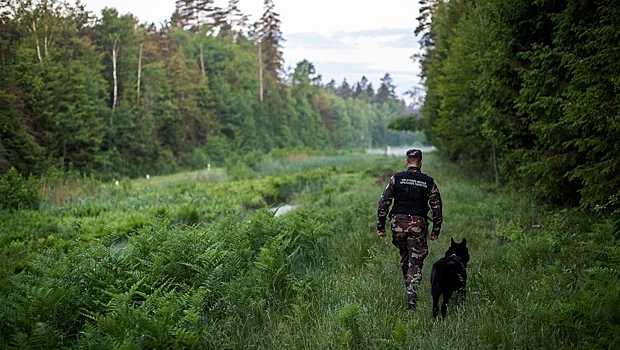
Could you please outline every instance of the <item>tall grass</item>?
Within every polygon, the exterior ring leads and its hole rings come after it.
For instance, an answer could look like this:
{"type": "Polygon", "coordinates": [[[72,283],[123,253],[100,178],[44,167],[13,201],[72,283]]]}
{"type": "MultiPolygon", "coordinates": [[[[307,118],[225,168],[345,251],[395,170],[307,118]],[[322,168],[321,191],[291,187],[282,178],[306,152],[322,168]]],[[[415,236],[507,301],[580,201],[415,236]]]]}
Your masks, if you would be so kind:
{"type": "Polygon", "coordinates": [[[418,310],[409,313],[396,249],[388,241],[375,235],[376,204],[390,174],[405,166],[401,158],[349,155],[288,165],[236,181],[206,181],[199,172],[132,181],[120,186],[101,185],[94,195],[76,195],[72,201],[48,205],[37,211],[0,212],[0,248],[3,256],[0,272],[0,348],[137,348],[378,349],[523,348],[528,349],[617,348],[620,337],[620,257],[618,225],[611,219],[598,218],[574,211],[543,209],[534,204],[526,194],[509,192],[460,177],[458,169],[425,155],[424,170],[436,179],[442,193],[445,220],[439,241],[430,243],[430,253],[425,263],[418,310]],[[451,239],[467,238],[471,256],[466,302],[450,305],[446,320],[432,319],[429,280],[430,265],[442,256],[451,239]],[[284,203],[296,204],[298,209],[276,218],[270,207],[284,203]]]}

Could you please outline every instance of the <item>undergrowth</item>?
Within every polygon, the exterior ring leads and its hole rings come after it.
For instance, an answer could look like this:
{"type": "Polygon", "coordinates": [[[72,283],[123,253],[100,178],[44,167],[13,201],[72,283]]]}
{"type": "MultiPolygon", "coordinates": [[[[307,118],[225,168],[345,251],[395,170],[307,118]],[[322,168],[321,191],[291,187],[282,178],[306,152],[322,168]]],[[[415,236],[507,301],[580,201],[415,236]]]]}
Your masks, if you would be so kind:
{"type": "Polygon", "coordinates": [[[620,337],[620,235],[618,221],[570,210],[544,209],[535,205],[526,193],[514,193],[461,178],[458,169],[425,155],[423,170],[436,179],[443,198],[445,220],[439,241],[430,243],[430,253],[425,262],[418,311],[407,312],[404,286],[395,247],[375,234],[376,204],[390,174],[403,168],[402,158],[346,155],[298,165],[287,168],[283,162],[269,173],[233,180],[214,169],[216,176],[207,180],[204,173],[136,180],[119,185],[87,182],[87,190],[35,208],[0,211],[0,348],[41,348],[140,349],[144,348],[267,349],[428,349],[465,348],[480,349],[523,348],[530,349],[617,348],[620,337]],[[471,256],[466,302],[450,304],[446,320],[432,319],[429,278],[431,264],[442,256],[451,239],[467,238],[471,256]],[[272,208],[291,203],[298,209],[277,217],[272,208]]]}

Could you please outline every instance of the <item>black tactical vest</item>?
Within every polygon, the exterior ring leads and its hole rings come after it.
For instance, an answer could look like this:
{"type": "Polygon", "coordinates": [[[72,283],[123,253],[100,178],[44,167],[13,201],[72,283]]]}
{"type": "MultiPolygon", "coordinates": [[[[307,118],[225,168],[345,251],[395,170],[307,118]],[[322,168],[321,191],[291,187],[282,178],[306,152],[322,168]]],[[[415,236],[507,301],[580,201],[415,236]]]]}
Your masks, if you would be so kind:
{"type": "Polygon", "coordinates": [[[410,169],[394,174],[395,181],[393,194],[394,202],[390,215],[395,214],[406,214],[416,216],[427,217],[428,210],[430,209],[428,203],[430,191],[433,185],[434,180],[429,176],[420,172],[414,172],[410,169]]]}

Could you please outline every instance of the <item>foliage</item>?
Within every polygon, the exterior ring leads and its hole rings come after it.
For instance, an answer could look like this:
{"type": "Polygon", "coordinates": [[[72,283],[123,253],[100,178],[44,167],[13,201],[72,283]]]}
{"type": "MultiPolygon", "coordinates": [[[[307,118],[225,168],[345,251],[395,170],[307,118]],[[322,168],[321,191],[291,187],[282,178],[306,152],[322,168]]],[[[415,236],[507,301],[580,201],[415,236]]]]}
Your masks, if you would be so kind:
{"type": "Polygon", "coordinates": [[[37,180],[31,176],[25,179],[22,176],[15,168],[11,168],[0,180],[0,210],[4,210],[17,211],[21,209],[28,209],[35,210],[39,208],[41,197],[39,190],[39,184],[37,180]]]}
{"type": "Polygon", "coordinates": [[[348,348],[362,348],[363,340],[360,330],[359,319],[360,304],[357,303],[345,305],[338,313],[338,322],[344,330],[341,339],[342,343],[348,348]]]}
{"type": "Polygon", "coordinates": [[[614,46],[620,29],[611,19],[619,13],[615,1],[588,3],[582,1],[550,2],[481,0],[472,2],[452,1],[425,1],[419,29],[426,32],[422,42],[425,51],[421,61],[427,89],[426,101],[422,109],[423,122],[430,141],[436,145],[442,154],[479,173],[495,173],[496,178],[512,185],[532,188],[540,202],[571,207],[578,206],[587,210],[605,205],[620,190],[620,157],[618,153],[618,84],[617,51],[614,46]]]}
{"type": "Polygon", "coordinates": [[[386,125],[404,112],[403,103],[394,96],[390,77],[386,75],[380,101],[369,98],[372,87],[363,83],[367,90],[346,101],[325,87],[310,61],[299,62],[293,72],[284,72],[279,17],[273,1],[266,1],[263,16],[251,25],[232,0],[225,9],[215,6],[212,1],[178,1],[171,21],[158,28],[152,24],[142,23],[132,14],[121,15],[115,8],[107,8],[94,17],[79,3],[72,5],[58,0],[42,1],[11,0],[3,2],[1,36],[0,107],[0,175],[15,167],[20,172],[42,176],[51,169],[69,173],[74,171],[106,181],[127,177],[136,178],[204,168],[208,164],[240,169],[239,174],[247,173],[241,164],[249,160],[244,155],[267,154],[273,150],[300,149],[324,152],[408,143],[410,134],[387,131],[386,125]]]}

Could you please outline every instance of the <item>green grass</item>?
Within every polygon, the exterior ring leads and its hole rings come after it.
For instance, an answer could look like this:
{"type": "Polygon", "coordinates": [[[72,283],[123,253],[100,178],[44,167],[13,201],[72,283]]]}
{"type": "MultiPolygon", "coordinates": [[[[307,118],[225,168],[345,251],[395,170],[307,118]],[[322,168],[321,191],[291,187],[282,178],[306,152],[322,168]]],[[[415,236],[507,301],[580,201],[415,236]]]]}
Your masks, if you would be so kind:
{"type": "Polygon", "coordinates": [[[2,252],[0,275],[0,348],[121,348],[394,349],[586,349],[617,348],[620,337],[620,256],[618,224],[609,218],[598,218],[570,210],[544,209],[534,204],[527,194],[510,192],[459,177],[459,169],[426,155],[423,170],[435,178],[443,195],[445,220],[439,241],[429,243],[431,252],[425,262],[418,311],[407,312],[405,292],[396,251],[387,238],[378,238],[375,232],[376,204],[390,174],[403,168],[403,160],[378,156],[342,155],[279,165],[246,178],[231,180],[223,169],[211,169],[217,178],[206,179],[203,172],[135,180],[119,185],[85,183],[91,190],[78,189],[64,204],[47,203],[38,211],[0,212],[0,248],[2,252]],[[450,306],[446,320],[432,319],[429,279],[430,267],[449,247],[450,237],[467,239],[471,255],[466,302],[450,306]],[[285,203],[298,205],[297,209],[278,218],[268,209],[285,203]]]}

